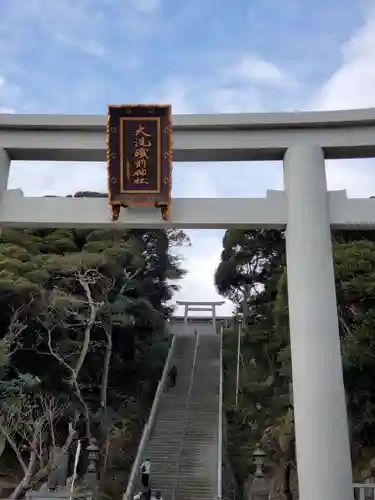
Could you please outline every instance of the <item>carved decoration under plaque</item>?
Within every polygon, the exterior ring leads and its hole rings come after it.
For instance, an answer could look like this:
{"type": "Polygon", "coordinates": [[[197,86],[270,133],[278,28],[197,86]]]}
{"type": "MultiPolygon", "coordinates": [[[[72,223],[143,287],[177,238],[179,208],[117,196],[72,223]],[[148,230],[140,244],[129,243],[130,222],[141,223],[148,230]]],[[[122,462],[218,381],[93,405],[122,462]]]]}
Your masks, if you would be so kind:
{"type": "Polygon", "coordinates": [[[128,105],[114,106],[110,105],[108,109],[107,136],[107,157],[109,198],[112,220],[116,221],[119,217],[121,207],[140,206],[153,206],[161,209],[163,219],[168,220],[171,201],[172,175],[172,140],[171,105],[128,105]]]}

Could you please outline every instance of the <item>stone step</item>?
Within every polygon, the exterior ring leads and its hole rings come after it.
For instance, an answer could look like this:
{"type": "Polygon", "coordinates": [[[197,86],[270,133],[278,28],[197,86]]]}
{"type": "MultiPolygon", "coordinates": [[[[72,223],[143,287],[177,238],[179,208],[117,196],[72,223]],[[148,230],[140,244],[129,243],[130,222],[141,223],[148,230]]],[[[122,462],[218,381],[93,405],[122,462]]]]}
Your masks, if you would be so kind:
{"type": "Polygon", "coordinates": [[[156,434],[159,434],[166,435],[169,437],[173,436],[175,434],[179,434],[184,431],[185,427],[183,422],[165,422],[158,424],[153,428],[151,436],[152,440],[156,434]]]}
{"type": "Polygon", "coordinates": [[[199,484],[195,483],[195,485],[193,485],[189,482],[189,478],[187,475],[186,478],[187,482],[183,484],[180,480],[179,483],[177,487],[177,491],[180,492],[192,490],[208,493],[212,492],[215,488],[216,485],[206,484],[199,484]]]}
{"type": "Polygon", "coordinates": [[[214,413],[210,413],[204,412],[195,411],[195,412],[190,409],[189,410],[185,416],[187,420],[187,421],[195,419],[199,419],[199,421],[210,420],[208,421],[213,421],[218,418],[218,415],[214,413]]]}
{"type": "Polygon", "coordinates": [[[195,500],[200,499],[206,499],[206,498],[211,500],[214,498],[215,494],[215,490],[211,489],[207,489],[200,490],[196,487],[193,487],[184,489],[180,489],[180,487],[179,486],[175,494],[175,498],[179,500],[187,499],[191,499],[190,498],[195,500]]]}
{"type": "Polygon", "coordinates": [[[153,442],[156,438],[167,439],[171,439],[175,437],[182,437],[186,429],[183,425],[176,426],[172,425],[163,425],[155,426],[151,435],[151,437],[150,441],[152,440],[153,442]]]}
{"type": "Polygon", "coordinates": [[[186,414],[176,415],[172,416],[174,415],[167,414],[163,413],[165,414],[159,414],[159,418],[156,422],[154,426],[154,428],[158,425],[175,425],[180,424],[184,421],[186,420],[186,414]]]}
{"type": "Polygon", "coordinates": [[[147,457],[151,459],[152,455],[155,456],[161,456],[167,453],[170,458],[173,454],[177,456],[178,456],[180,452],[181,448],[180,441],[179,443],[178,441],[176,446],[166,445],[168,446],[163,446],[162,443],[158,444],[159,443],[152,443],[148,449],[146,447],[147,453],[147,457]]]}
{"type": "Polygon", "coordinates": [[[215,489],[210,487],[206,488],[199,488],[195,485],[189,487],[186,485],[185,489],[180,483],[176,489],[176,498],[178,499],[182,498],[186,498],[186,496],[195,495],[195,498],[210,497],[211,495],[211,500],[214,498],[215,489]]]}
{"type": "Polygon", "coordinates": [[[150,459],[151,455],[157,456],[155,455],[162,455],[168,453],[168,455],[165,455],[171,458],[171,455],[176,455],[176,456],[180,453],[181,447],[181,441],[177,441],[177,444],[175,445],[170,444],[166,446],[161,443],[162,442],[154,443],[150,443],[150,447],[146,448],[148,455],[147,455],[150,459]]]}
{"type": "Polygon", "coordinates": [[[155,467],[159,464],[164,462],[164,457],[167,456],[169,461],[174,462],[178,461],[181,452],[181,448],[171,450],[167,448],[157,447],[153,447],[146,451],[145,455],[154,463],[155,467]]]}

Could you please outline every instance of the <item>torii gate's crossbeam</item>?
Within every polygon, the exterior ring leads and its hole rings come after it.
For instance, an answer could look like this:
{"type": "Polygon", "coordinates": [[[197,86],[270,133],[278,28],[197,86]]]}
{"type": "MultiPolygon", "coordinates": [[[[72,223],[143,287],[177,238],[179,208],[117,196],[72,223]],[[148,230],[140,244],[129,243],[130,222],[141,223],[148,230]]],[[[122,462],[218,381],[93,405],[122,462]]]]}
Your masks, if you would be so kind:
{"type": "Polygon", "coordinates": [[[186,306],[186,305],[191,306],[214,306],[221,306],[225,304],[225,301],[180,301],[176,301],[176,304],[186,306]]]}
{"type": "MultiPolygon", "coordinates": [[[[288,221],[287,210],[287,200],[283,191],[267,191],[267,198],[251,199],[206,199],[202,198],[190,199],[176,199],[172,200],[170,219],[165,222],[157,210],[149,207],[133,207],[122,211],[118,222],[111,222],[107,200],[102,198],[73,198],[51,197],[40,198],[23,196],[21,190],[8,190],[0,199],[0,226],[27,228],[56,227],[110,229],[138,228],[147,229],[161,228],[206,229],[246,228],[251,229],[269,228],[284,229],[288,221]]],[[[332,229],[375,229],[375,199],[347,199],[345,191],[333,191],[328,193],[329,216],[332,229]]]]}

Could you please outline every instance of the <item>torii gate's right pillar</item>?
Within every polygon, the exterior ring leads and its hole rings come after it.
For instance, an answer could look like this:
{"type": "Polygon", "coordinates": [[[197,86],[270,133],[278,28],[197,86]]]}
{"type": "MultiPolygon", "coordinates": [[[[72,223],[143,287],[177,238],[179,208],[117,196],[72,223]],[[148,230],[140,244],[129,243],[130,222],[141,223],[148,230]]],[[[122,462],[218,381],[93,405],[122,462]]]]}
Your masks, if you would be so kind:
{"type": "Polygon", "coordinates": [[[344,390],[336,298],[324,153],[320,147],[312,145],[297,145],[286,152],[284,160],[284,181],[288,204],[288,220],[286,236],[288,291],[292,361],[294,407],[299,493],[300,500],[353,500],[352,475],[345,394],[344,390]]]}

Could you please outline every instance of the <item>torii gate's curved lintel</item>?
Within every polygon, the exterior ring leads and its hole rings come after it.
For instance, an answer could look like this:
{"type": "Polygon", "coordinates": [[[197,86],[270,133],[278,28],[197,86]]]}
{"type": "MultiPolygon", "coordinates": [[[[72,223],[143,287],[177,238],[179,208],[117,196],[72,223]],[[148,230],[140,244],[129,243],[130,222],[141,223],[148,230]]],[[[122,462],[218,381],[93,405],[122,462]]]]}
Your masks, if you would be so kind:
{"type": "Polygon", "coordinates": [[[157,210],[132,207],[122,212],[117,222],[111,222],[107,200],[52,198],[23,198],[21,193],[6,191],[11,160],[64,161],[104,161],[106,152],[105,117],[83,116],[0,115],[0,226],[26,227],[37,226],[47,227],[156,228],[177,227],[190,228],[249,227],[286,228],[287,267],[294,406],[299,492],[301,500],[333,499],[352,500],[352,475],[341,358],[330,228],[375,228],[375,199],[359,200],[347,199],[344,192],[327,192],[325,159],[340,158],[362,158],[375,156],[375,109],[334,112],[221,115],[190,115],[173,117],[173,161],[222,161],[283,160],[285,192],[269,192],[266,199],[194,200],[173,200],[168,222],[163,220],[157,210]]]}

